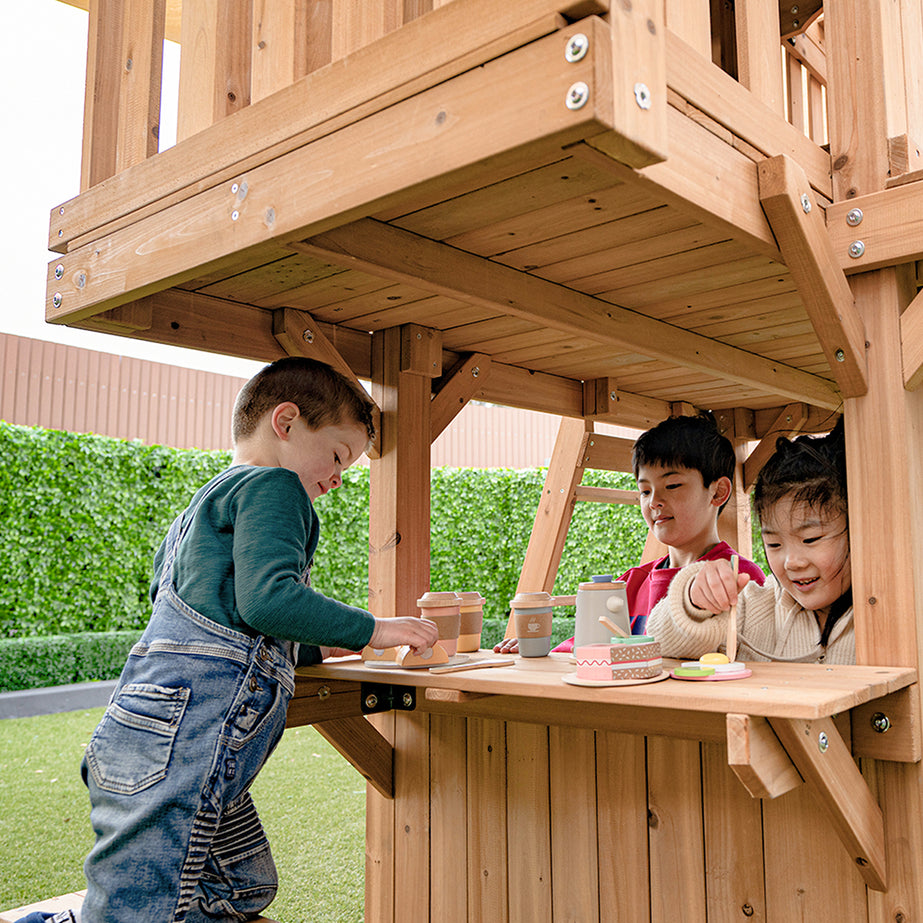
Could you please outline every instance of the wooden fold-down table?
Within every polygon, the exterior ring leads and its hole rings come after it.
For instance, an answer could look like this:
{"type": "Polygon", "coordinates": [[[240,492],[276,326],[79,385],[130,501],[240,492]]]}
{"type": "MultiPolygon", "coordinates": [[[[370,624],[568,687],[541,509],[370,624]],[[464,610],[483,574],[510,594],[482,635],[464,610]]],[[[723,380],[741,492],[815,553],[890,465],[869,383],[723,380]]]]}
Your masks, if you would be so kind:
{"type": "MultiPolygon", "coordinates": [[[[372,669],[355,658],[301,670],[288,724],[313,724],[368,778],[366,917],[370,920],[494,921],[699,920],[865,920],[868,892],[885,888],[887,868],[882,817],[876,799],[879,759],[913,762],[920,758],[919,731],[910,720],[906,697],[917,676],[912,669],[859,666],[753,664],[751,678],[726,682],[664,682],[624,687],[584,688],[563,683],[562,675],[575,669],[567,655],[552,655],[504,667],[435,675],[424,670],[372,669]]],[[[496,658],[483,650],[473,658],[496,658]]]]}

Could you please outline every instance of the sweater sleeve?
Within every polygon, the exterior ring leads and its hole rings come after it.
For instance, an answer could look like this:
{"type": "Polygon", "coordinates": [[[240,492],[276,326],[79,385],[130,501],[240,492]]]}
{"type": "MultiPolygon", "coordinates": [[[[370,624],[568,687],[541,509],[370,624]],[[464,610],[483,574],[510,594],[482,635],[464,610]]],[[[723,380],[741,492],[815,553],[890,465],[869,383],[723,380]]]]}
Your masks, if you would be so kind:
{"type": "Polygon", "coordinates": [[[302,579],[316,545],[318,528],[316,516],[306,494],[296,482],[295,489],[280,489],[279,478],[254,478],[235,498],[233,551],[234,567],[234,587],[237,609],[244,622],[259,633],[308,644],[359,650],[370,641],[375,619],[368,611],[332,599],[306,585],[302,579]]]}

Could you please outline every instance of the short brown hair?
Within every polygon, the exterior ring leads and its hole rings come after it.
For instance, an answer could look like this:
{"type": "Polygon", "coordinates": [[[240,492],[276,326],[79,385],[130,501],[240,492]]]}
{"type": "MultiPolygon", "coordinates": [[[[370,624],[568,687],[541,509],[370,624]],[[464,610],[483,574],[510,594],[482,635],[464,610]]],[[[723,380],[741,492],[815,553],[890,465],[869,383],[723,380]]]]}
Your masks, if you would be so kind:
{"type": "Polygon", "coordinates": [[[301,415],[312,429],[352,422],[364,426],[371,442],[375,436],[373,417],[374,403],[371,398],[361,387],[327,364],[305,357],[285,357],[265,366],[243,386],[236,399],[232,417],[232,436],[234,443],[253,434],[264,416],[281,403],[292,402],[297,406],[301,415]]]}

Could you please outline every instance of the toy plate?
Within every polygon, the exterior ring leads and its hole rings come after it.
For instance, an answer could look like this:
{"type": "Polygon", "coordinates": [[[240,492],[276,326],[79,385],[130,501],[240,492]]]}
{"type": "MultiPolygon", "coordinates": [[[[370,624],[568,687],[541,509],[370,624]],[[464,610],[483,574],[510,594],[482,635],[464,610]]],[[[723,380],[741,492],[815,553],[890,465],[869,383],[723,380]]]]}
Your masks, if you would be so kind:
{"type": "Polygon", "coordinates": [[[642,679],[616,680],[596,680],[579,678],[575,673],[567,673],[562,676],[563,681],[571,685],[585,687],[614,687],[647,684],[659,682],[668,678],[671,675],[665,671],[656,676],[642,679]]]}
{"type": "Polygon", "coordinates": [[[668,674],[671,678],[682,681],[719,681],[734,680],[746,678],[752,675],[752,671],[749,668],[744,670],[731,673],[715,673],[705,676],[678,676],[672,671],[668,674]]]}
{"type": "Polygon", "coordinates": [[[456,654],[449,657],[447,663],[437,663],[431,664],[425,663],[415,664],[411,666],[403,667],[394,661],[372,660],[363,661],[365,666],[376,669],[428,669],[431,667],[437,667],[452,666],[464,663],[470,660],[470,654],[456,654]]]}

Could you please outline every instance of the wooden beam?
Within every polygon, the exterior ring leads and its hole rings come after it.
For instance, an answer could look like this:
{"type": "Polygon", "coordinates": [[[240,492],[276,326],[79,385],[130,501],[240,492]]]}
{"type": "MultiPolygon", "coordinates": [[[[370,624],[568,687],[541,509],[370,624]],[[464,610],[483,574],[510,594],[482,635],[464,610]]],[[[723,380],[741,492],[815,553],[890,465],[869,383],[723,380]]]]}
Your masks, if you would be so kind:
{"type": "Polygon", "coordinates": [[[800,785],[803,780],[765,718],[730,713],[726,716],[727,731],[728,764],[743,785],[754,798],[775,798],[800,785]]]}
{"type": "Polygon", "coordinates": [[[882,814],[832,719],[796,719],[770,718],[769,722],[801,776],[809,783],[868,887],[878,891],[886,890],[885,844],[882,814]]]}
{"type": "Polygon", "coordinates": [[[435,441],[483,384],[489,375],[491,368],[491,358],[485,354],[475,353],[460,359],[456,365],[447,375],[434,394],[431,403],[431,443],[435,441]]]}
{"type": "Polygon", "coordinates": [[[854,757],[901,762],[919,762],[923,756],[923,742],[921,738],[921,704],[917,684],[858,706],[849,712],[851,723],[851,747],[854,757]]]}
{"type": "Polygon", "coordinates": [[[841,268],[849,274],[923,259],[923,172],[918,180],[830,205],[827,211],[827,229],[834,252],[841,268]],[[861,247],[853,246],[860,241],[861,247]]]}
{"type": "Polygon", "coordinates": [[[369,722],[365,717],[358,716],[324,721],[313,724],[314,728],[343,756],[354,766],[357,770],[380,794],[389,799],[394,797],[394,776],[393,772],[394,752],[393,747],[369,722]]]}
{"type": "Polygon", "coordinates": [[[755,97],[779,115],[784,115],[782,70],[779,49],[781,30],[778,4],[763,0],[735,0],[738,60],[738,78],[741,84],[752,92],[755,97]]]}
{"type": "Polygon", "coordinates": [[[574,499],[578,502],[587,502],[608,503],[626,505],[640,505],[640,496],[638,491],[634,490],[586,486],[580,486],[574,490],[574,499]]]}
{"type": "Polygon", "coordinates": [[[759,163],[760,199],[828,362],[844,396],[853,397],[865,394],[868,389],[864,325],[856,310],[852,294],[844,273],[838,266],[820,209],[815,203],[804,173],[797,164],[785,155],[779,155],[759,163]]]}
{"type": "Polygon", "coordinates": [[[757,445],[747,458],[744,467],[744,489],[748,492],[753,486],[761,469],[766,462],[774,453],[777,440],[781,436],[789,436],[801,432],[808,417],[808,408],[803,403],[793,403],[783,408],[757,445]]]}
{"type": "Polygon", "coordinates": [[[483,306],[497,312],[518,316],[561,331],[580,334],[601,343],[627,349],[693,369],[719,373],[724,379],[737,381],[761,390],[832,408],[838,406],[841,400],[828,381],[600,300],[593,297],[374,220],[366,219],[302,242],[300,248],[321,258],[483,306]]]}
{"type": "Polygon", "coordinates": [[[916,390],[923,382],[923,292],[919,292],[901,316],[901,345],[903,365],[903,372],[905,387],[909,390],[916,390]]]}

